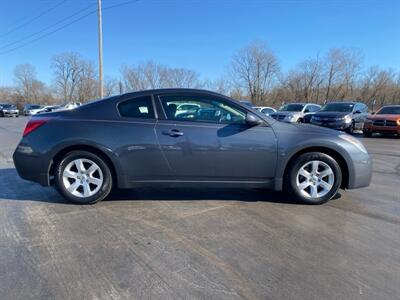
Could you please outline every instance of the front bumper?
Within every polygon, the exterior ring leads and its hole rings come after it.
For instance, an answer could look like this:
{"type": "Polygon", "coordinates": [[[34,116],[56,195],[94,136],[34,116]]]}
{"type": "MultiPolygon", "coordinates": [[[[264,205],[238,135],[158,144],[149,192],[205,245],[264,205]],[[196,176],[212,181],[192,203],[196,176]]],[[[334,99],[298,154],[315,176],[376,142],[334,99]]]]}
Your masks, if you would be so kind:
{"type": "Polygon", "coordinates": [[[348,166],[349,170],[349,180],[347,188],[352,189],[364,187],[369,186],[372,176],[372,160],[371,156],[367,153],[360,153],[360,152],[352,156],[351,164],[348,166]]]}
{"type": "Polygon", "coordinates": [[[400,126],[377,126],[366,124],[364,124],[364,126],[363,131],[369,133],[389,133],[400,134],[400,126]]]}
{"type": "Polygon", "coordinates": [[[44,186],[50,186],[49,167],[50,165],[48,161],[41,156],[30,153],[27,149],[29,149],[29,146],[20,143],[16,149],[13,155],[13,159],[15,167],[20,177],[26,180],[33,181],[38,183],[44,186]]]}
{"type": "Polygon", "coordinates": [[[14,111],[3,111],[3,114],[5,117],[10,116],[18,116],[19,114],[18,112],[14,111]]]}
{"type": "Polygon", "coordinates": [[[344,130],[348,129],[351,125],[351,123],[347,123],[342,121],[328,122],[319,121],[311,120],[310,122],[311,124],[323,127],[325,127],[338,130],[344,130]]]}

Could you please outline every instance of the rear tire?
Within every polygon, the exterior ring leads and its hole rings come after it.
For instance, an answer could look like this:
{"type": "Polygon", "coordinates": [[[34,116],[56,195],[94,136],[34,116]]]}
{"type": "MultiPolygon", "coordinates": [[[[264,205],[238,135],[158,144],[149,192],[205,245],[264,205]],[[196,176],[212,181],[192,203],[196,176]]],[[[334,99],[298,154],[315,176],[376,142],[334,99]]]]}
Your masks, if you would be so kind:
{"type": "Polygon", "coordinates": [[[371,137],[372,135],[372,133],[367,131],[363,131],[364,138],[365,137],[371,137]]]}
{"type": "Polygon", "coordinates": [[[285,174],[284,189],[291,195],[295,197],[298,201],[309,204],[321,204],[326,202],[333,198],[339,190],[342,180],[342,173],[339,165],[332,157],[326,154],[318,152],[312,152],[308,153],[304,153],[293,160],[288,167],[285,174]]]}
{"type": "Polygon", "coordinates": [[[112,175],[109,167],[105,161],[100,157],[90,152],[84,151],[74,151],[67,153],[57,165],[55,169],[55,186],[62,196],[71,202],[79,204],[93,204],[102,200],[108,196],[112,188],[112,175]]]}

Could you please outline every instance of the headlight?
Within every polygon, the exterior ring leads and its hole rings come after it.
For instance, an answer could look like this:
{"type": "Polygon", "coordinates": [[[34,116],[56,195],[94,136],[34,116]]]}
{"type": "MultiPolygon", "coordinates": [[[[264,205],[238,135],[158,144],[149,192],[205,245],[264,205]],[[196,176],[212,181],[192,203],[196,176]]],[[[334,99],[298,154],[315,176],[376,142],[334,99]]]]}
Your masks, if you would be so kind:
{"type": "Polygon", "coordinates": [[[352,121],[352,120],[351,116],[347,115],[343,118],[343,119],[345,123],[351,123],[352,121]]]}
{"type": "Polygon", "coordinates": [[[351,136],[346,134],[341,134],[343,135],[339,135],[340,138],[350,143],[362,152],[364,153],[368,153],[366,149],[362,143],[357,139],[351,136]]]}
{"type": "Polygon", "coordinates": [[[400,119],[397,120],[397,125],[400,126],[400,119]]]}

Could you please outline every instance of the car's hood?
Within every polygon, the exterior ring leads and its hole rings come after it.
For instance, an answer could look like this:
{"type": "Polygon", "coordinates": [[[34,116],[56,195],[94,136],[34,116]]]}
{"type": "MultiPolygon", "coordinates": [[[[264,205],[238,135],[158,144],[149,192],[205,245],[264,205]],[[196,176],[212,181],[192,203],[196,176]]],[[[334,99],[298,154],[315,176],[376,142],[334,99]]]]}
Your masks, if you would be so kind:
{"type": "Polygon", "coordinates": [[[319,117],[338,118],[345,117],[347,115],[352,114],[349,112],[316,112],[314,115],[314,117],[319,117]]]}
{"type": "Polygon", "coordinates": [[[303,135],[312,135],[316,136],[321,135],[328,135],[337,136],[344,133],[333,129],[317,126],[309,124],[299,123],[297,123],[275,122],[277,123],[272,124],[272,125],[277,133],[282,133],[289,132],[298,134],[303,135]]]}
{"type": "Polygon", "coordinates": [[[369,119],[378,120],[391,120],[396,121],[400,119],[400,115],[392,114],[379,114],[375,115],[371,115],[368,117],[369,119]]]}
{"type": "Polygon", "coordinates": [[[270,116],[277,115],[283,115],[287,116],[288,115],[292,115],[301,114],[301,112],[297,112],[285,111],[277,111],[269,114],[270,116]]]}

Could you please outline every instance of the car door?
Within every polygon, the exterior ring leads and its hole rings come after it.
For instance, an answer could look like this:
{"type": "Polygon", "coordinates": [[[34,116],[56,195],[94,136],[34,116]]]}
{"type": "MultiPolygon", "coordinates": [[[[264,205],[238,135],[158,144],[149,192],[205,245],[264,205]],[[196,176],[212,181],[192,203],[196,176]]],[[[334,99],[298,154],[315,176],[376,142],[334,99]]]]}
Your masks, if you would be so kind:
{"type": "Polygon", "coordinates": [[[135,182],[143,180],[152,180],[156,178],[168,177],[172,173],[162,153],[154,130],[157,121],[155,112],[154,103],[152,96],[147,95],[133,98],[127,98],[120,101],[117,105],[119,115],[119,119],[111,125],[115,148],[114,151],[118,156],[124,176],[130,182],[135,182]]]}
{"type": "Polygon", "coordinates": [[[229,100],[208,94],[194,93],[157,94],[158,105],[164,114],[164,120],[159,113],[159,118],[156,128],[156,132],[160,146],[173,172],[171,179],[177,180],[210,181],[241,181],[252,180],[259,181],[273,178],[275,173],[277,144],[274,132],[267,124],[262,126],[248,126],[245,121],[247,110],[229,100]],[[195,104],[199,107],[197,111],[180,114],[175,108],[186,103],[195,104]]]}

